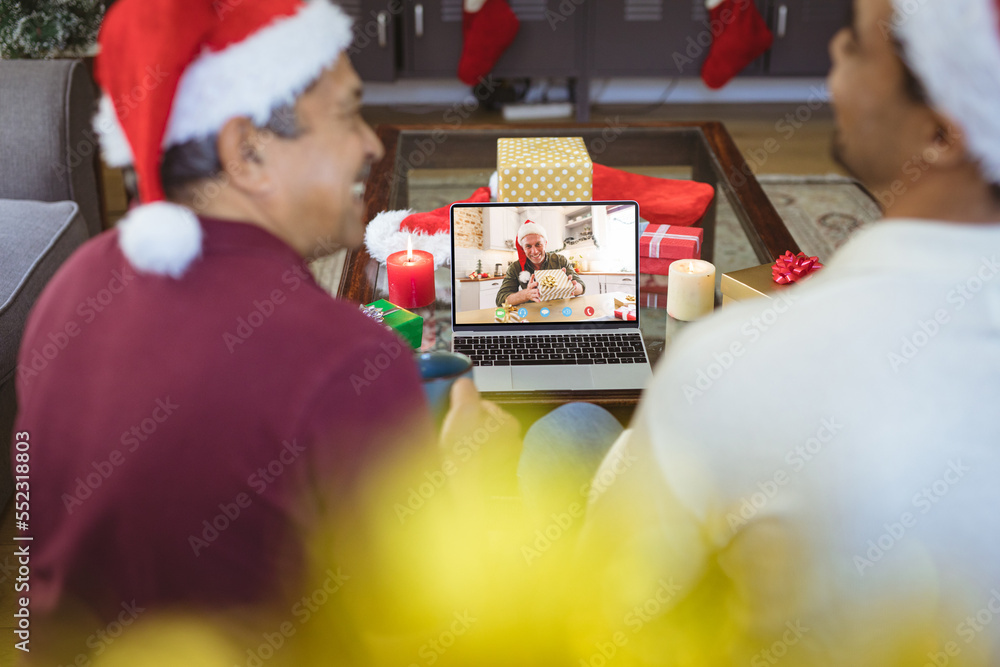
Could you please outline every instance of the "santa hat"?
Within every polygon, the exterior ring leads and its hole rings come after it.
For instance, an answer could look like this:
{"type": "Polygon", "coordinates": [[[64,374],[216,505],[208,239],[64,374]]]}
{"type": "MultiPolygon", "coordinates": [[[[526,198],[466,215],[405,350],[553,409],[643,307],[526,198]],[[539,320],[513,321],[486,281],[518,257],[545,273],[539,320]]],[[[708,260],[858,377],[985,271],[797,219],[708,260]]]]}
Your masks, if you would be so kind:
{"type": "Polygon", "coordinates": [[[714,198],[715,188],[711,184],[681,179],[659,178],[637,174],[593,163],[593,196],[595,200],[635,200],[638,204],[642,218],[653,224],[681,226],[691,226],[699,221],[714,198]]]}
{"type": "Polygon", "coordinates": [[[960,126],[970,151],[980,162],[984,176],[992,183],[1000,183],[1000,124],[995,113],[1000,100],[1000,5],[997,0],[926,0],[916,5],[909,0],[893,0],[895,15],[892,25],[894,34],[903,46],[904,60],[923,85],[931,104],[960,126]]]}
{"type": "MultiPolygon", "coordinates": [[[[411,240],[413,248],[433,253],[436,268],[448,263],[451,255],[450,234],[450,214],[451,204],[428,212],[418,213],[411,210],[397,210],[381,212],[366,226],[365,243],[369,256],[381,263],[385,262],[389,255],[407,247],[407,239],[411,240]]],[[[490,201],[491,195],[490,187],[479,187],[469,198],[454,203],[477,203],[490,201]]]]}
{"type": "Polygon", "coordinates": [[[259,125],[266,123],[275,108],[290,104],[335,61],[352,40],[351,22],[341,9],[326,0],[259,0],[251,2],[208,0],[118,0],[108,12],[100,32],[95,75],[104,93],[95,122],[106,160],[112,166],[133,165],[137,176],[142,205],[132,210],[119,225],[119,244],[128,260],[140,271],[180,277],[201,251],[201,228],[192,210],[166,202],[159,171],[166,148],[215,134],[233,117],[247,117],[259,125]]]}

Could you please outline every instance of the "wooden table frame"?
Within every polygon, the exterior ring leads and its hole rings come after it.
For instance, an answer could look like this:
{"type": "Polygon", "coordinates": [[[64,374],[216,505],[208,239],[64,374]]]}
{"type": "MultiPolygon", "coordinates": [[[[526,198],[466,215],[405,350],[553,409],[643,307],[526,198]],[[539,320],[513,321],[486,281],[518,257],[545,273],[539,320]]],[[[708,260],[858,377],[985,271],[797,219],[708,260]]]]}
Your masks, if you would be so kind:
{"type": "MultiPolygon", "coordinates": [[[[590,123],[567,126],[541,125],[480,125],[460,128],[453,125],[382,125],[376,130],[385,148],[385,156],[372,168],[365,194],[365,214],[368,221],[384,210],[407,208],[406,182],[409,168],[431,168],[444,169],[483,168],[484,156],[495,155],[497,137],[583,136],[593,161],[612,167],[690,166],[692,180],[713,184],[728,198],[755,252],[763,264],[789,250],[796,253],[800,250],[721,122],[703,122],[666,122],[619,125],[590,123]]],[[[374,301],[378,266],[363,246],[348,253],[338,292],[340,297],[359,303],[374,301]]],[[[580,392],[553,392],[540,401],[538,395],[505,395],[504,403],[558,403],[573,400],[585,400],[606,405],[634,405],[638,400],[638,393],[614,391],[584,395],[580,392]]],[[[703,219],[705,257],[710,258],[714,242],[716,202],[712,202],[703,219]]]]}

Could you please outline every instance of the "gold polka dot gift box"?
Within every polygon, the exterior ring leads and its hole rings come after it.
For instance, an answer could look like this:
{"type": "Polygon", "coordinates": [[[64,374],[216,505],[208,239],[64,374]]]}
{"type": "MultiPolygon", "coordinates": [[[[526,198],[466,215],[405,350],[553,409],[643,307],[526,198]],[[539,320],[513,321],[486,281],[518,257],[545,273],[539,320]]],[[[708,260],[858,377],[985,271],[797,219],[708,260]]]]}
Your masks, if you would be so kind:
{"type": "Polygon", "coordinates": [[[498,202],[576,201],[592,199],[593,185],[593,171],[592,162],[582,137],[527,137],[523,138],[499,138],[497,144],[498,202]]]}
{"type": "Polygon", "coordinates": [[[573,288],[572,282],[564,270],[560,269],[552,270],[535,270],[534,275],[537,282],[541,300],[546,301],[567,298],[572,296],[573,288]]]}

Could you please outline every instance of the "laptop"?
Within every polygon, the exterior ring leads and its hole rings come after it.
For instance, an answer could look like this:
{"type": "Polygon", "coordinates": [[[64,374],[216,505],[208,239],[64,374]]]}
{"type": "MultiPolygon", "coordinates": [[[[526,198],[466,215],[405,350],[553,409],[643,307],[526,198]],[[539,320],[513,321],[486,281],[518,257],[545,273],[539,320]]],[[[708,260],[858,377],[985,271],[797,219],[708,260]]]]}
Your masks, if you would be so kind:
{"type": "Polygon", "coordinates": [[[602,201],[594,202],[498,203],[458,203],[450,207],[453,300],[452,304],[453,350],[468,355],[474,361],[474,382],[483,393],[554,391],[641,390],[653,374],[641,333],[638,303],[639,207],[635,201],[602,201]],[[533,280],[534,270],[523,274],[516,249],[518,231],[529,221],[538,226],[526,227],[543,233],[524,236],[531,245],[527,268],[548,272],[533,280]],[[564,265],[568,267],[565,281],[558,275],[564,265]],[[583,290],[572,284],[573,276],[583,290]]]}

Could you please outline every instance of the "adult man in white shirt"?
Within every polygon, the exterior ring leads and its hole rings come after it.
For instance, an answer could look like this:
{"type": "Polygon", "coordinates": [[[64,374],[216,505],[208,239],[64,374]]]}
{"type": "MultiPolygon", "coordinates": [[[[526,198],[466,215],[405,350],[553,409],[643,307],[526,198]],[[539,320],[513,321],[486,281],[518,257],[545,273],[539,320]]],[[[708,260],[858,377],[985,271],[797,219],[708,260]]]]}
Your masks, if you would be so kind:
{"type": "Polygon", "coordinates": [[[997,664],[1000,627],[1000,443],[1000,170],[1000,14],[995,0],[856,0],[853,24],[833,38],[829,86],[836,117],[835,151],[841,161],[883,199],[886,219],[855,237],[821,271],[780,298],[737,304],[686,330],[661,362],[629,434],[619,439],[597,476],[583,545],[612,585],[592,591],[601,618],[621,619],[617,655],[650,656],[667,665],[692,652],[705,664],[893,664],[938,665],[997,664]]]}

